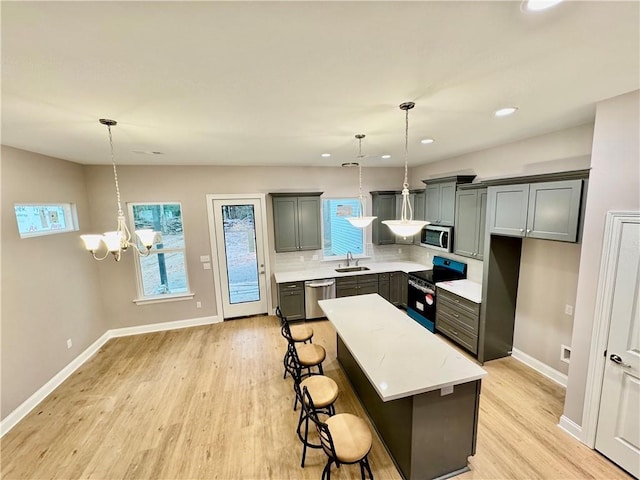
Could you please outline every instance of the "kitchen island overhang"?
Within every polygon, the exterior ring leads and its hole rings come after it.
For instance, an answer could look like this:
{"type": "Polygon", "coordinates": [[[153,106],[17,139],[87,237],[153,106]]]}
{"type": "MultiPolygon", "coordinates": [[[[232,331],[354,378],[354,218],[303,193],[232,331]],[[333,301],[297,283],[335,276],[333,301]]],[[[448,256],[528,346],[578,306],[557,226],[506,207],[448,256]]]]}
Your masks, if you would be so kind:
{"type": "Polygon", "coordinates": [[[481,380],[487,374],[485,370],[413,320],[377,294],[372,294],[319,301],[320,306],[336,330],[338,359],[403,477],[407,479],[445,478],[467,470],[467,458],[475,453],[481,380]]]}

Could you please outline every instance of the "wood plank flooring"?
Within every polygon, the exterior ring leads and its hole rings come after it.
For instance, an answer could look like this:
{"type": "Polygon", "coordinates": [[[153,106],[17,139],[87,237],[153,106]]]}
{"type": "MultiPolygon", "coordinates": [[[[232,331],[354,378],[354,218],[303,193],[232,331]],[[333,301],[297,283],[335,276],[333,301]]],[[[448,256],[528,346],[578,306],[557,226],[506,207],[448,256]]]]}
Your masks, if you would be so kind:
{"type": "MultiPolygon", "coordinates": [[[[321,450],[308,451],[305,469],[299,467],[301,447],[294,432],[299,413],[292,410],[293,393],[290,379],[282,380],[282,362],[285,346],[276,317],[266,316],[235,320],[209,326],[112,339],[0,441],[0,471],[2,479],[320,479],[326,459],[321,450]]],[[[555,426],[562,412],[563,389],[511,358],[486,363],[488,378],[483,382],[477,454],[470,459],[471,470],[457,477],[463,479],[620,479],[631,478],[602,456],[578,442],[555,426]]],[[[326,347],[325,374],[335,379],[341,391],[335,409],[367,417],[335,359],[335,333],[328,321],[309,322],[315,330],[314,342],[326,347]]],[[[401,478],[376,434],[369,458],[376,480],[401,478]]],[[[332,479],[359,479],[357,465],[332,470],[332,479]]]]}

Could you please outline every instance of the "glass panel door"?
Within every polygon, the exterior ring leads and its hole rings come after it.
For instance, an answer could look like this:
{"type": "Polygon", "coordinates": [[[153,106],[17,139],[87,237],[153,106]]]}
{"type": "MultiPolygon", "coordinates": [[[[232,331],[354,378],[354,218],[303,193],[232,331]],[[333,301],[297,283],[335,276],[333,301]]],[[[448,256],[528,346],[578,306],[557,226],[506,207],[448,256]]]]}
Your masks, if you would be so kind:
{"type": "Polygon", "coordinates": [[[259,276],[258,260],[256,250],[255,212],[252,203],[242,205],[222,205],[221,209],[226,256],[229,303],[233,304],[256,301],[260,301],[259,276]]]}
{"type": "Polygon", "coordinates": [[[265,274],[262,223],[262,203],[260,199],[250,198],[213,199],[213,210],[222,302],[222,311],[224,319],[266,313],[268,305],[265,274]]]}

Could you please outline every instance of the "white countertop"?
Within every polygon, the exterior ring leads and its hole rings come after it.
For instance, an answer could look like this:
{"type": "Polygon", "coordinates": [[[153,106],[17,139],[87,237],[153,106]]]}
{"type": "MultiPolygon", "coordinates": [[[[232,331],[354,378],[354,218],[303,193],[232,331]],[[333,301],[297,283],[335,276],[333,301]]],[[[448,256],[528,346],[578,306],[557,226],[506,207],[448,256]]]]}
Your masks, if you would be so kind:
{"type": "Polygon", "coordinates": [[[443,289],[467,299],[475,303],[481,304],[482,298],[482,284],[466,279],[462,280],[458,280],[439,282],[436,284],[437,288],[443,289]]]}
{"type": "Polygon", "coordinates": [[[407,273],[414,271],[429,270],[433,266],[426,266],[420,263],[407,261],[399,262],[373,262],[369,263],[362,261],[358,266],[366,266],[370,270],[351,272],[335,272],[336,264],[331,264],[324,266],[304,270],[281,272],[274,273],[276,283],[282,283],[330,278],[334,278],[358,275],[399,271],[407,273]]]}
{"type": "Polygon", "coordinates": [[[477,380],[487,375],[486,371],[412,319],[402,311],[376,294],[370,294],[317,301],[320,306],[383,401],[389,401],[477,380]]]}

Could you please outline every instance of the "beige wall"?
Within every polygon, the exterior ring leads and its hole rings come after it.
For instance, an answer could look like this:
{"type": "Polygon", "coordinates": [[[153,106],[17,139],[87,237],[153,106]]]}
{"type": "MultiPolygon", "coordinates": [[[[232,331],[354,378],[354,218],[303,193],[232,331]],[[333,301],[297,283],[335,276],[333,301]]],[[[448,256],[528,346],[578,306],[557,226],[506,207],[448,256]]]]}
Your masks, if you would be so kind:
{"type": "Polygon", "coordinates": [[[601,102],[597,105],[594,133],[592,160],[583,236],[572,343],[573,347],[565,405],[564,415],[578,425],[582,425],[582,418],[590,347],[594,316],[606,214],[610,210],[640,211],[640,91],[636,91],[601,102]]]}
{"type": "MultiPolygon", "coordinates": [[[[207,194],[236,194],[267,193],[277,191],[322,191],[325,197],[358,195],[358,169],[336,168],[232,167],[158,167],[124,166],[118,168],[122,202],[165,201],[178,201],[182,203],[184,230],[187,247],[187,265],[191,290],[196,294],[193,300],[136,306],[132,301],[136,295],[136,283],[134,265],[129,254],[121,263],[103,262],[98,268],[103,290],[111,299],[105,306],[105,314],[112,329],[116,328],[218,315],[215,299],[213,275],[211,270],[203,270],[198,257],[211,254],[206,199],[207,194]],[[196,309],[196,301],[202,302],[202,309],[196,309]]],[[[97,233],[113,228],[114,216],[114,191],[111,168],[106,166],[90,166],[86,168],[87,187],[91,197],[91,216],[97,233]]],[[[403,172],[398,168],[364,168],[363,173],[363,191],[400,188],[403,172]]],[[[271,204],[268,196],[268,233],[273,246],[273,234],[271,204]]],[[[272,271],[275,266],[275,252],[270,252],[272,271]]]]}
{"type": "MultiPolygon", "coordinates": [[[[574,305],[577,285],[580,245],[560,242],[533,240],[524,240],[520,268],[513,346],[550,367],[563,373],[567,373],[567,365],[560,361],[560,344],[570,345],[574,318],[563,313],[566,304],[574,305]],[[555,288],[548,288],[551,283],[555,288]]],[[[466,173],[477,174],[476,181],[499,177],[508,177],[549,173],[589,168],[593,129],[590,124],[576,127],[425,165],[412,169],[411,177],[423,179],[466,173]]],[[[457,257],[469,265],[469,278],[482,283],[482,262],[457,257]]],[[[418,260],[425,255],[411,255],[418,260]]]]}
{"type": "Polygon", "coordinates": [[[76,164],[3,146],[1,152],[2,247],[1,362],[1,417],[4,418],[61,370],[108,329],[102,316],[101,293],[95,263],[83,249],[77,232],[20,239],[13,209],[14,203],[45,202],[65,202],[76,203],[81,230],[90,230],[88,199],[84,181],[83,167],[76,164]],[[66,341],[70,337],[74,345],[67,350],[66,341]]]}

